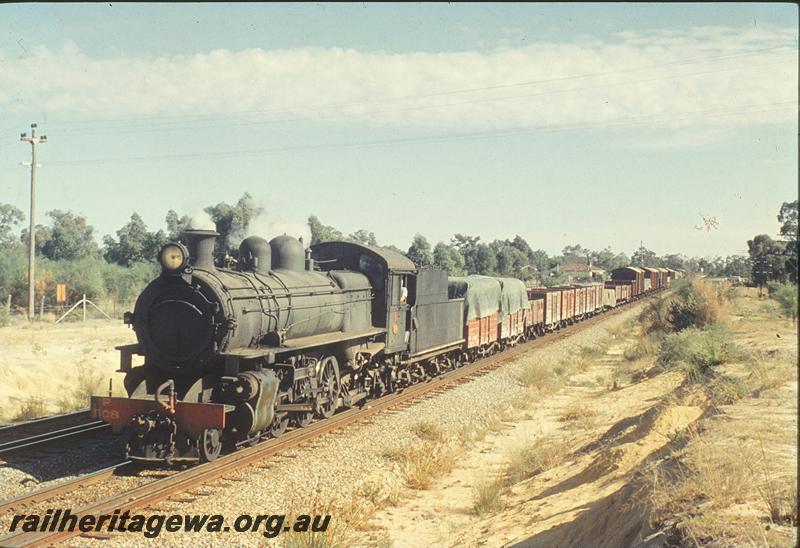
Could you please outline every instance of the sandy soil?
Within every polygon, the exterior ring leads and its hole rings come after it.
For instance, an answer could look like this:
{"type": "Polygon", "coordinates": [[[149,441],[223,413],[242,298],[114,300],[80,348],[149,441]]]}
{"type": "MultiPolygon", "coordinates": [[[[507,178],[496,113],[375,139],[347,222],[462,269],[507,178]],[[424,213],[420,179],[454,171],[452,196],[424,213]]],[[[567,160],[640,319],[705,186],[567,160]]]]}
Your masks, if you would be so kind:
{"type": "MultiPolygon", "coordinates": [[[[559,545],[559,539],[552,536],[535,543],[532,537],[572,521],[589,509],[610,499],[625,486],[627,477],[643,460],[669,442],[671,433],[684,428],[702,414],[702,408],[691,406],[673,406],[660,411],[656,407],[682,383],[681,375],[669,372],[610,393],[605,386],[588,387],[571,386],[560,393],[545,399],[527,413],[527,419],[516,423],[476,445],[447,477],[441,479],[432,490],[417,492],[417,496],[376,514],[371,525],[386,530],[396,547],[436,546],[507,545],[530,539],[526,544],[548,546],[559,545]],[[519,446],[532,440],[563,436],[574,449],[561,465],[514,487],[507,504],[510,509],[499,516],[484,520],[478,519],[473,509],[473,492],[477,484],[502,473],[509,453],[519,446]],[[592,428],[582,431],[570,428],[560,417],[577,404],[592,409],[592,428]],[[630,441],[607,446],[601,442],[621,433],[630,441]]],[[[600,365],[586,372],[584,376],[605,372],[610,366],[600,365]]]]}
{"type": "MultiPolygon", "coordinates": [[[[101,391],[107,390],[109,377],[114,377],[115,394],[122,390],[122,374],[115,373],[119,363],[118,353],[113,346],[135,342],[134,332],[119,320],[91,320],[84,323],[69,323],[59,324],[35,323],[31,325],[22,323],[0,329],[0,377],[3,381],[0,385],[0,421],[7,422],[14,418],[26,404],[30,405],[32,400],[41,400],[44,405],[38,407],[46,414],[62,411],[66,407],[80,404],[74,400],[83,387],[96,384],[101,391]]],[[[88,406],[87,400],[82,406],[88,406]]]]}
{"type": "MultiPolygon", "coordinates": [[[[664,545],[666,534],[654,528],[649,516],[652,486],[646,480],[655,463],[670,461],[691,438],[700,461],[712,453],[706,447],[725,447],[735,441],[734,451],[749,446],[757,457],[751,461],[759,465],[758,443],[765,447],[776,483],[793,486],[797,476],[790,473],[797,456],[797,376],[785,380],[767,396],[756,393],[731,404],[712,408],[701,386],[686,384],[681,373],[674,371],[649,375],[616,391],[585,381],[608,375],[627,341],[621,340],[609,347],[607,354],[582,374],[570,377],[569,385],[553,396],[544,397],[527,411],[525,419],[514,423],[468,450],[455,467],[425,491],[412,491],[396,505],[375,512],[358,544],[389,543],[396,547],[439,546],[595,546],[664,545]],[[479,518],[474,507],[476,487],[504,473],[514,449],[540,439],[545,443],[562,440],[565,448],[557,466],[511,486],[504,496],[503,511],[479,518]],[[584,420],[564,420],[577,409],[586,416],[584,420]]],[[[739,346],[771,355],[793,353],[781,366],[790,370],[796,362],[797,334],[790,322],[771,317],[775,310],[759,316],[752,311],[762,305],[751,302],[733,321],[732,331],[739,346]]],[[[722,508],[719,521],[736,523],[743,511],[752,521],[749,531],[742,532],[711,529],[709,535],[730,534],[733,539],[753,539],[759,544],[791,546],[797,539],[797,528],[770,522],[753,486],[744,485],[738,504],[728,509],[729,501],[715,501],[713,492],[704,495],[712,506],[722,508]]],[[[747,376],[742,364],[726,366],[728,374],[747,376]]],[[[721,463],[715,473],[726,474],[721,463]]],[[[700,484],[708,478],[686,480],[700,484]]],[[[748,475],[744,468],[733,473],[748,475]]],[[[699,518],[718,519],[710,514],[699,518]]]]}

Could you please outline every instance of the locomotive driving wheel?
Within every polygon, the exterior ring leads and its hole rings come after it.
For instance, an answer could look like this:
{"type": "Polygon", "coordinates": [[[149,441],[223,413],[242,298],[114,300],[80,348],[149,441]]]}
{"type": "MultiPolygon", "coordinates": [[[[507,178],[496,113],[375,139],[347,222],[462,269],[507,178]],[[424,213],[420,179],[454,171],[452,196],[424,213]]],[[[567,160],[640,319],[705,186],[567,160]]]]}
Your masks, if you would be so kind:
{"type": "Polygon", "coordinates": [[[319,376],[319,392],[316,399],[316,410],[319,415],[324,418],[328,418],[332,416],[336,410],[340,389],[340,381],[338,364],[334,356],[328,356],[322,360],[319,376]]]}
{"type": "Polygon", "coordinates": [[[309,425],[313,418],[313,412],[297,412],[294,417],[294,421],[298,427],[303,428],[309,425]]]}
{"type": "MultiPolygon", "coordinates": [[[[309,397],[307,396],[311,391],[310,383],[309,379],[305,379],[292,389],[293,397],[293,402],[300,403],[310,403],[309,397]]],[[[304,428],[310,424],[314,415],[313,411],[299,411],[289,414],[293,422],[297,427],[304,428]]]]}
{"type": "Polygon", "coordinates": [[[198,446],[201,462],[212,462],[220,455],[222,447],[221,432],[219,429],[205,429],[198,439],[198,446]]]}
{"type": "MultiPolygon", "coordinates": [[[[290,417],[288,412],[278,412],[277,409],[270,427],[270,435],[274,438],[281,436],[286,430],[289,423],[290,417]]],[[[281,394],[280,393],[275,405],[292,403],[293,400],[291,390],[286,392],[281,394]]]]}

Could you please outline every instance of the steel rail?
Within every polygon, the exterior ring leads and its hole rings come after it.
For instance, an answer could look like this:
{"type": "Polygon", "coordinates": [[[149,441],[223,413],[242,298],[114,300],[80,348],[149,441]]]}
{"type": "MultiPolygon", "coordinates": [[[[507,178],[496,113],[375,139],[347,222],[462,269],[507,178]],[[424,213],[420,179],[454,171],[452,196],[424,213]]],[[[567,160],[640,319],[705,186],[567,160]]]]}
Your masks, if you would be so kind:
{"type": "Polygon", "coordinates": [[[49,443],[58,440],[66,438],[75,438],[90,432],[108,430],[109,424],[98,420],[65,428],[28,437],[0,444],[0,454],[8,453],[22,449],[49,443]]]}
{"type": "MultiPolygon", "coordinates": [[[[144,508],[196,487],[207,483],[260,460],[267,458],[354,423],[362,421],[396,406],[411,403],[431,393],[435,393],[452,384],[459,384],[472,377],[487,373],[505,363],[533,349],[548,345],[601,321],[619,314],[630,305],[644,301],[648,296],[573,324],[554,332],[554,336],[543,336],[471,363],[400,391],[366,403],[362,408],[353,408],[339,413],[330,418],[291,431],[278,438],[223,456],[212,462],[197,466],[83,507],[73,514],[78,516],[112,514],[116,509],[122,513],[144,508]]],[[[66,531],[24,532],[13,533],[0,538],[0,547],[45,546],[83,534],[80,530],[66,531]]]]}
{"type": "Polygon", "coordinates": [[[17,509],[34,503],[41,502],[52,499],[56,496],[72,492],[81,487],[89,485],[111,477],[117,469],[130,465],[133,461],[127,460],[96,471],[78,476],[72,479],[60,482],[58,484],[40,489],[31,493],[25,494],[0,502],[0,512],[17,509]]]}
{"type": "Polygon", "coordinates": [[[4,425],[0,427],[0,439],[14,438],[15,436],[24,435],[31,430],[37,431],[44,427],[54,425],[60,425],[61,423],[82,422],[90,418],[90,412],[87,408],[76,411],[67,413],[48,416],[31,420],[4,425]]]}

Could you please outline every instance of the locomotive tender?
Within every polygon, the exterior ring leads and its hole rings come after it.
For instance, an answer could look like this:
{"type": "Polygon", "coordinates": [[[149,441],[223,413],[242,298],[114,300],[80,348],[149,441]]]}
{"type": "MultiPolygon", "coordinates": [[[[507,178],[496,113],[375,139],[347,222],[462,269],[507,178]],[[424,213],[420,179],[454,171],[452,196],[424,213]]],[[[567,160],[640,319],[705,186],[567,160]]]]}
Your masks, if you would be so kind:
{"type": "MultiPolygon", "coordinates": [[[[91,397],[92,416],[109,422],[115,432],[122,435],[129,459],[151,462],[212,461],[226,449],[281,435],[290,424],[302,428],[315,418],[329,418],[337,409],[352,407],[516,343],[610,308],[644,293],[626,270],[610,284],[551,289],[527,289],[519,279],[476,276],[449,278],[441,268],[418,268],[402,254],[387,249],[348,242],[324,242],[305,250],[301,241],[284,234],[269,241],[253,235],[241,242],[237,268],[216,267],[213,254],[217,232],[192,230],[183,234],[183,242],[167,243],[158,255],[163,272],[144,289],[125,321],[134,328],[138,343],[118,347],[127,397],[91,397]],[[577,311],[561,303],[585,292],[577,311]],[[143,356],[143,363],[133,366],[134,356],[143,356]]],[[[670,280],[665,272],[663,286],[670,280]]]]}

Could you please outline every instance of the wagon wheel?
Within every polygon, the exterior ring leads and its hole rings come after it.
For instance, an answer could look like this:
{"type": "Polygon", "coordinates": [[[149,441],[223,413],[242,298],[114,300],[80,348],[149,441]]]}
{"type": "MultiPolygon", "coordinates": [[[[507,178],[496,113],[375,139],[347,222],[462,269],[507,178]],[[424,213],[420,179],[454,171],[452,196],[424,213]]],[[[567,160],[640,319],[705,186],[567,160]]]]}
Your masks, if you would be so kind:
{"type": "Polygon", "coordinates": [[[322,359],[321,369],[319,375],[319,392],[316,399],[315,405],[317,414],[324,418],[328,418],[332,416],[336,410],[340,389],[340,381],[338,364],[334,356],[330,356],[322,359]]]}
{"type": "Polygon", "coordinates": [[[212,462],[218,457],[222,449],[221,434],[220,429],[204,429],[198,440],[198,446],[201,462],[212,462]]]}
{"type": "MultiPolygon", "coordinates": [[[[275,438],[281,436],[286,430],[288,426],[290,418],[289,413],[285,411],[279,413],[276,409],[269,431],[272,437],[275,438]]],[[[276,399],[276,406],[281,403],[292,403],[293,398],[290,390],[288,392],[281,394],[276,399]]]]}

